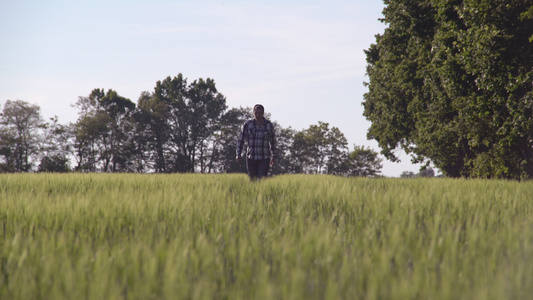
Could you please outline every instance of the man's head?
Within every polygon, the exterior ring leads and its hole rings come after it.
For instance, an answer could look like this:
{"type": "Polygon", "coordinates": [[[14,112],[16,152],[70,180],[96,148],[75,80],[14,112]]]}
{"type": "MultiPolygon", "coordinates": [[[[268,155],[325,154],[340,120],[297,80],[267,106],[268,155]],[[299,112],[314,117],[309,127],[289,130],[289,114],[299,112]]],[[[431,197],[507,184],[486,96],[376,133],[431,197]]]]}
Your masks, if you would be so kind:
{"type": "Polygon", "coordinates": [[[263,118],[264,114],[264,107],[260,104],[256,104],[253,109],[253,113],[256,120],[259,120],[263,118]]]}

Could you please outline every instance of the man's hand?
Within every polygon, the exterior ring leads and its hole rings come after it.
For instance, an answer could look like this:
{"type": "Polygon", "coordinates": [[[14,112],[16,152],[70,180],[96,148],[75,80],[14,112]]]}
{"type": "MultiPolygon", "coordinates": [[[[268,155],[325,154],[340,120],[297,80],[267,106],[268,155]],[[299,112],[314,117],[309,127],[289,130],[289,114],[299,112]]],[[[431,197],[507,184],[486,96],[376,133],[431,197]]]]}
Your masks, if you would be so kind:
{"type": "Polygon", "coordinates": [[[241,160],[241,155],[238,155],[236,158],[236,160],[239,164],[241,160]]]}
{"type": "Polygon", "coordinates": [[[273,166],[275,163],[275,158],[271,158],[270,162],[270,166],[273,166]]]}

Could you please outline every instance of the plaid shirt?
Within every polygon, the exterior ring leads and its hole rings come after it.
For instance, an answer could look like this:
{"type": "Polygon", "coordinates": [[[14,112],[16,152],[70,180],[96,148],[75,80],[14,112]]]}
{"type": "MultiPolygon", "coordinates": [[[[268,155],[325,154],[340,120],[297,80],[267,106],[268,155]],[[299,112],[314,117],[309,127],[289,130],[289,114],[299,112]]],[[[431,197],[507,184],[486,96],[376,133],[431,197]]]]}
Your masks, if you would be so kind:
{"type": "Polygon", "coordinates": [[[244,124],[237,143],[237,155],[241,156],[244,145],[245,140],[248,143],[247,158],[256,160],[276,158],[276,146],[274,128],[273,124],[264,118],[264,122],[261,126],[256,124],[255,120],[249,120],[244,124]]]}

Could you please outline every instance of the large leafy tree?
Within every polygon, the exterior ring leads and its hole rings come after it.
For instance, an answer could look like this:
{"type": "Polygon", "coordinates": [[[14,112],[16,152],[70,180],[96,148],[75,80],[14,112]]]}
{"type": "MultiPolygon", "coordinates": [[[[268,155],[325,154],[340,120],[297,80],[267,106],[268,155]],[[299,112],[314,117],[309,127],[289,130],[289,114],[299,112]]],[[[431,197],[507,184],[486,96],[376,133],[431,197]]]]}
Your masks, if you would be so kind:
{"type": "Polygon", "coordinates": [[[347,140],[337,127],[330,128],[328,123],[319,121],[317,125],[312,125],[308,128],[294,134],[293,144],[290,151],[292,157],[293,173],[314,173],[319,174],[323,173],[332,174],[343,174],[345,171],[345,161],[347,157],[347,140]]]}
{"type": "Polygon", "coordinates": [[[165,149],[170,137],[170,132],[167,120],[169,111],[167,102],[158,101],[148,92],[143,92],[139,98],[138,103],[138,108],[134,115],[135,133],[136,156],[135,159],[138,171],[144,172],[153,171],[159,173],[167,172],[167,166],[166,162],[165,149]]]}
{"type": "Polygon", "coordinates": [[[347,161],[347,176],[375,177],[380,175],[380,171],[382,167],[381,161],[383,160],[378,157],[378,153],[369,148],[365,148],[364,146],[360,146],[354,145],[354,150],[349,153],[347,161]]]}
{"type": "Polygon", "coordinates": [[[294,173],[294,170],[298,168],[293,165],[293,161],[291,158],[291,154],[292,148],[294,141],[294,136],[297,131],[290,127],[284,128],[276,122],[274,122],[274,126],[276,133],[276,148],[277,156],[275,164],[271,167],[270,172],[273,175],[288,173],[294,173]]]}
{"type": "Polygon", "coordinates": [[[111,89],[106,92],[102,89],[94,89],[88,97],[80,97],[76,105],[80,109],[78,121],[73,125],[76,139],[75,144],[77,165],[76,169],[80,171],[125,172],[132,171],[130,160],[133,147],[133,138],[132,134],[133,128],[131,116],[135,108],[135,104],[111,89]]]}
{"type": "Polygon", "coordinates": [[[0,154],[2,158],[0,162],[0,171],[15,172],[28,172],[33,170],[39,158],[42,138],[42,132],[45,127],[45,123],[41,116],[39,106],[20,100],[13,101],[7,100],[0,116],[0,154]]]}
{"type": "Polygon", "coordinates": [[[141,119],[149,122],[152,129],[152,139],[156,144],[157,171],[166,172],[206,172],[209,168],[209,162],[213,154],[215,144],[213,135],[220,130],[220,118],[227,108],[225,97],[217,91],[214,80],[208,78],[196,80],[189,84],[181,73],[174,77],[168,77],[162,81],[157,82],[154,91],[140,108],[145,109],[147,118],[141,119]]]}
{"type": "MultiPolygon", "coordinates": [[[[197,167],[200,172],[204,173],[212,169],[214,155],[216,150],[216,133],[221,132],[221,118],[227,108],[226,99],[216,88],[214,80],[209,78],[205,80],[201,78],[192,82],[188,87],[186,103],[186,113],[181,113],[182,119],[187,122],[187,127],[190,134],[187,142],[182,142],[189,158],[193,167],[197,167]]],[[[194,169],[189,170],[194,172],[194,169]]]]}
{"type": "Polygon", "coordinates": [[[413,154],[415,161],[430,160],[447,176],[523,178],[533,176],[533,121],[530,117],[533,111],[533,43],[533,3],[525,0],[495,1],[491,0],[419,1],[395,0],[385,2],[384,17],[382,21],[389,25],[383,34],[376,36],[376,42],[366,52],[368,65],[367,72],[370,80],[364,103],[365,110],[364,114],[372,123],[367,136],[377,140],[387,159],[398,160],[393,151],[399,147],[413,154]]]}
{"type": "Polygon", "coordinates": [[[44,131],[43,139],[41,149],[42,156],[38,171],[43,172],[66,172],[70,171],[70,157],[74,150],[74,132],[72,124],[66,125],[60,124],[57,115],[56,117],[51,118],[44,131]]]}
{"type": "Polygon", "coordinates": [[[238,108],[232,108],[226,111],[220,118],[220,125],[217,130],[212,136],[212,149],[208,164],[208,172],[221,173],[246,173],[246,164],[236,162],[236,148],[237,140],[242,129],[242,125],[250,118],[252,109],[248,107],[244,108],[240,107],[238,108]]]}

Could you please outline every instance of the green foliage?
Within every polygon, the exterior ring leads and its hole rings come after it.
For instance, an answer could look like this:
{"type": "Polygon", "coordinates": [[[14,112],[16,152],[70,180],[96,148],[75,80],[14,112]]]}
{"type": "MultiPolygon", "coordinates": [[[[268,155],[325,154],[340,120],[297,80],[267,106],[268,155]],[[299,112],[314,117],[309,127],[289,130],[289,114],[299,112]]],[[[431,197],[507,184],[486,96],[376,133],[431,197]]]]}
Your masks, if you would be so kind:
{"type": "Polygon", "coordinates": [[[240,107],[230,109],[223,113],[220,119],[220,125],[219,130],[215,131],[213,138],[213,148],[211,157],[208,164],[208,171],[218,173],[245,173],[247,172],[245,164],[240,164],[235,160],[236,154],[236,142],[242,129],[242,125],[249,119],[252,108],[248,107],[244,108],[240,107]]]}
{"type": "Polygon", "coordinates": [[[203,173],[214,167],[210,163],[218,154],[216,148],[216,135],[221,129],[220,119],[227,107],[225,97],[217,91],[214,80],[209,78],[205,80],[201,78],[189,84],[181,73],[173,78],[169,77],[162,81],[158,81],[152,94],[145,93],[142,100],[143,104],[139,105],[143,116],[138,120],[147,122],[151,130],[148,137],[156,158],[156,169],[160,172],[194,172],[198,170],[203,173]]]}
{"type": "MultiPolygon", "coordinates": [[[[189,84],[182,74],[157,82],[153,92],[142,92],[136,104],[121,96],[114,90],[95,89],[86,97],[80,97],[75,105],[79,110],[79,118],[74,124],[62,125],[55,116],[49,123],[42,122],[34,126],[24,125],[16,126],[10,121],[0,122],[0,173],[20,171],[63,172],[70,170],[70,162],[75,161],[74,172],[138,173],[246,173],[246,165],[235,161],[236,143],[243,124],[253,117],[251,108],[227,108],[225,97],[217,90],[214,80],[201,78],[189,84]],[[25,169],[17,168],[19,139],[14,128],[22,128],[34,139],[29,149],[35,158],[25,169]],[[40,162],[37,168],[38,157],[40,162]]],[[[360,162],[348,157],[347,139],[337,127],[330,128],[328,123],[321,122],[299,132],[291,128],[284,128],[274,120],[277,144],[277,158],[269,173],[273,175],[291,173],[322,173],[338,175],[354,174],[354,166],[360,162]]],[[[381,165],[372,163],[376,170],[368,169],[356,176],[373,176],[379,172],[381,165]]],[[[9,114],[14,119],[25,119],[24,110],[17,110],[9,114]]],[[[39,106],[32,106],[39,118],[39,106]]],[[[8,101],[4,110],[10,108],[12,103],[8,101]]]]}
{"type": "Polygon", "coordinates": [[[403,171],[400,176],[400,178],[413,178],[417,177],[417,174],[413,173],[415,172],[409,171],[403,171]]]}
{"type": "Polygon", "coordinates": [[[251,184],[245,175],[166,174],[150,175],[120,174],[2,174],[0,181],[0,299],[307,299],[528,299],[533,293],[533,253],[532,183],[494,180],[345,178],[321,175],[285,175],[251,184]]]}
{"type": "Polygon", "coordinates": [[[102,89],[94,89],[88,97],[80,97],[76,105],[80,110],[80,115],[78,120],[73,126],[76,141],[74,146],[76,153],[77,165],[75,169],[79,171],[92,172],[98,171],[107,172],[124,172],[131,171],[132,167],[130,164],[132,156],[130,151],[132,146],[131,135],[127,134],[133,129],[131,116],[136,106],[130,100],[118,95],[117,92],[110,89],[106,92],[102,89]]]}
{"type": "Polygon", "coordinates": [[[295,162],[294,164],[299,166],[298,173],[335,174],[345,174],[345,165],[347,157],[347,140],[340,130],[336,127],[329,128],[329,124],[319,121],[317,125],[312,125],[307,129],[297,132],[294,136],[294,141],[291,153],[295,162]]]}
{"type": "Polygon", "coordinates": [[[284,128],[280,125],[274,121],[274,127],[276,131],[276,138],[277,156],[276,163],[270,168],[270,173],[274,175],[283,174],[296,173],[300,168],[296,167],[294,158],[291,154],[294,148],[294,137],[297,131],[291,128],[284,128]]]}
{"type": "Polygon", "coordinates": [[[46,124],[42,139],[42,143],[40,149],[41,160],[38,171],[55,172],[65,172],[70,171],[70,160],[71,154],[74,150],[74,140],[75,136],[74,131],[75,129],[73,124],[66,125],[60,124],[57,116],[50,118],[50,122],[46,124]]]}
{"type": "Polygon", "coordinates": [[[365,94],[365,115],[372,123],[367,136],[377,140],[385,156],[393,161],[397,159],[392,151],[399,147],[414,155],[414,161],[430,160],[447,176],[514,178],[531,178],[533,174],[533,122],[529,116],[533,111],[533,49],[530,39],[533,34],[532,3],[523,0],[503,1],[478,0],[450,1],[413,1],[398,0],[386,2],[383,21],[389,25],[383,34],[376,37],[376,42],[366,51],[368,64],[369,92],[365,94]]]}
{"type": "Polygon", "coordinates": [[[347,174],[350,176],[354,176],[373,177],[379,176],[380,170],[382,167],[381,160],[378,156],[378,153],[369,148],[365,148],[364,146],[360,146],[354,145],[354,149],[349,155],[347,160],[348,164],[347,168],[348,170],[347,174]]]}
{"type": "Polygon", "coordinates": [[[38,169],[39,172],[52,172],[65,173],[70,171],[68,160],[69,159],[63,156],[55,155],[51,157],[47,156],[46,156],[42,158],[39,166],[38,169]]]}
{"type": "Polygon", "coordinates": [[[12,101],[7,99],[2,112],[0,115],[0,156],[3,156],[0,160],[0,171],[15,172],[26,172],[31,171],[38,158],[40,150],[41,137],[40,132],[46,126],[40,114],[40,107],[21,100],[12,101]]]}
{"type": "Polygon", "coordinates": [[[431,167],[427,166],[422,166],[418,175],[418,176],[423,177],[433,177],[435,176],[435,172],[434,171],[431,167]]]}

